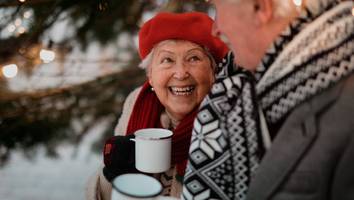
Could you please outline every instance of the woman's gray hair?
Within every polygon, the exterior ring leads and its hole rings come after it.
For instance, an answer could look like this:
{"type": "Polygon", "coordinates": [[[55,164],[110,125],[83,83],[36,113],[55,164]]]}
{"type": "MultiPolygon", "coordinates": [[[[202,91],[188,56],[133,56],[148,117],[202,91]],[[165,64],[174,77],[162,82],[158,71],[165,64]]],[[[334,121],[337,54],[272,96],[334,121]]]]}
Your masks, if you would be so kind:
{"type": "Polygon", "coordinates": [[[138,68],[145,69],[146,73],[147,76],[148,74],[150,64],[151,66],[152,60],[152,56],[155,48],[153,48],[149,54],[142,60],[138,66],[140,67],[138,68]]]}
{"type": "MultiPolygon", "coordinates": [[[[150,69],[154,52],[156,48],[156,46],[160,45],[166,42],[173,41],[178,41],[176,40],[166,40],[159,43],[154,47],[146,57],[142,60],[138,66],[142,69],[145,69],[146,75],[149,76],[150,69]]],[[[216,62],[214,58],[210,52],[206,47],[202,46],[202,48],[210,60],[211,62],[211,66],[214,72],[216,71],[216,62]]]]}

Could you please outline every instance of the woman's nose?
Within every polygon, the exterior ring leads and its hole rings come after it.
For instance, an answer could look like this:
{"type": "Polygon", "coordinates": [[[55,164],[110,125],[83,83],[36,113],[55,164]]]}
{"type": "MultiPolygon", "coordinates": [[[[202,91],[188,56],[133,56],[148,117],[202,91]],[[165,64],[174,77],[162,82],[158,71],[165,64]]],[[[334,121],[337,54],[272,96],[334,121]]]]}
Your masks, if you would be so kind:
{"type": "Polygon", "coordinates": [[[190,75],[188,68],[188,66],[184,66],[186,65],[184,63],[180,63],[176,68],[175,72],[174,73],[174,78],[179,79],[177,80],[182,80],[188,78],[190,75]]]}

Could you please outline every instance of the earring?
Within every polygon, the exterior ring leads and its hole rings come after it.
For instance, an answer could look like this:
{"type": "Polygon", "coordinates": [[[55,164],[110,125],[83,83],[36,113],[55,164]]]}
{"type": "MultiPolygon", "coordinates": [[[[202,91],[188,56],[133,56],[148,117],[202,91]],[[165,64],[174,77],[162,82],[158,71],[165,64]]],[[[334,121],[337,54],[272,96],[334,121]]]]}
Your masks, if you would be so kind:
{"type": "Polygon", "coordinates": [[[154,92],[154,88],[152,87],[151,86],[151,91],[154,92]]]}

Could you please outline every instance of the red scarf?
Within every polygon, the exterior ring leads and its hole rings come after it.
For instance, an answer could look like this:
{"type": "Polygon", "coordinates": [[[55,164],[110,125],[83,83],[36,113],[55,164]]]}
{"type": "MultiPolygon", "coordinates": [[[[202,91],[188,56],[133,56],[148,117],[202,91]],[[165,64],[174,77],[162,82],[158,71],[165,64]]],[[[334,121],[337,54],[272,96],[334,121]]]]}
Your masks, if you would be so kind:
{"type": "MultiPolygon", "coordinates": [[[[150,85],[147,80],[143,86],[138,96],[133,109],[128,125],[126,135],[132,134],[137,130],[144,128],[162,128],[160,117],[164,109],[163,105],[161,104],[156,95],[151,89],[150,85]]],[[[172,143],[172,154],[171,158],[172,162],[172,165],[176,164],[177,171],[179,175],[184,175],[187,161],[194,119],[195,119],[198,109],[196,108],[179,123],[177,127],[173,130],[172,143]]]]}

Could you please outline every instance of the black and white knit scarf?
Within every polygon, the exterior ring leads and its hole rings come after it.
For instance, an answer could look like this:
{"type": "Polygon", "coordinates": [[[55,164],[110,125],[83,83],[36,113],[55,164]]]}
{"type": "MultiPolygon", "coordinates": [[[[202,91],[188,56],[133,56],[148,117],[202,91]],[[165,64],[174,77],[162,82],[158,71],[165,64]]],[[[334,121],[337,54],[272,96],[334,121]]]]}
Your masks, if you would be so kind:
{"type": "Polygon", "coordinates": [[[270,145],[270,139],[267,126],[281,122],[295,107],[332,86],[339,81],[354,72],[354,18],[352,14],[353,1],[320,0],[318,5],[311,8],[305,8],[301,14],[276,40],[268,50],[257,70],[254,74],[233,65],[233,56],[230,52],[221,64],[222,70],[207,97],[203,101],[194,124],[190,149],[189,161],[184,179],[182,199],[189,199],[200,200],[205,199],[242,200],[246,199],[247,190],[252,177],[255,173],[263,154],[270,145]]]}

